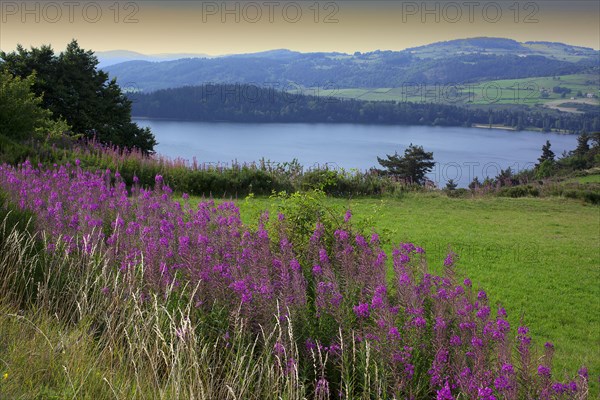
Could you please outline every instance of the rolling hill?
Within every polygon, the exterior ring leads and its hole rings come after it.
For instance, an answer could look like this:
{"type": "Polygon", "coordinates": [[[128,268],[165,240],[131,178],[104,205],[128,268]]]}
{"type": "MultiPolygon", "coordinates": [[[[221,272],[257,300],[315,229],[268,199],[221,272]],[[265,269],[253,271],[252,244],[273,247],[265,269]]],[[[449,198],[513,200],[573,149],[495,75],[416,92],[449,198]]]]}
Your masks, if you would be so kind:
{"type": "Polygon", "coordinates": [[[303,53],[282,49],[258,53],[232,55],[213,58],[184,58],[170,61],[138,60],[107,66],[105,70],[121,84],[145,92],[161,89],[213,83],[240,83],[274,87],[285,90],[296,87],[318,87],[330,89],[400,87],[410,84],[466,83],[490,80],[513,79],[583,73],[587,72],[598,73],[600,52],[596,50],[559,43],[537,42],[521,43],[510,39],[496,38],[471,38],[437,43],[401,51],[376,51],[365,53],[303,53]]]}

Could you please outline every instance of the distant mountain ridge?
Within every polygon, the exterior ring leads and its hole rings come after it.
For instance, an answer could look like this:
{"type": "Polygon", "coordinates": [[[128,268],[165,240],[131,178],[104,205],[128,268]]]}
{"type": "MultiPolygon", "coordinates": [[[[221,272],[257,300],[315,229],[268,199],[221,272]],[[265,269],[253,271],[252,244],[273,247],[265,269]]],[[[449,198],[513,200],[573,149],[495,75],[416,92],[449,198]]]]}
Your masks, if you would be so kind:
{"type": "MultiPolygon", "coordinates": [[[[286,49],[278,49],[255,53],[228,55],[210,58],[201,55],[171,59],[174,55],[156,55],[107,66],[103,68],[120,82],[143,92],[208,83],[239,83],[260,85],[272,85],[279,89],[291,86],[309,87],[352,88],[398,87],[408,84],[434,84],[463,83],[500,79],[514,79],[577,73],[599,69],[600,52],[596,50],[562,43],[544,42],[521,42],[504,38],[477,37],[439,42],[400,51],[377,51],[350,54],[335,52],[302,53],[286,49]]],[[[136,54],[126,54],[129,58],[136,54]]]]}
{"type": "Polygon", "coordinates": [[[158,62],[163,61],[168,61],[186,58],[200,58],[198,57],[210,58],[211,56],[205,54],[193,53],[171,53],[148,55],[133,51],[125,50],[111,50],[109,51],[99,51],[95,53],[99,61],[99,68],[103,68],[120,63],[131,61],[154,61],[158,62]]]}

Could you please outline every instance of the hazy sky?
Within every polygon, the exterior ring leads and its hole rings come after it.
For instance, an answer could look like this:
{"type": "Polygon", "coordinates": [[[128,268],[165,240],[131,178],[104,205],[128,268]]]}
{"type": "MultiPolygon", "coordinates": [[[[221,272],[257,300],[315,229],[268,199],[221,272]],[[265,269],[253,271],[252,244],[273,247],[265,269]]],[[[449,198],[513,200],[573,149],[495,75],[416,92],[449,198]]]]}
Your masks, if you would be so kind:
{"type": "Polygon", "coordinates": [[[76,38],[82,47],[96,51],[122,49],[148,53],[202,53],[214,55],[251,52],[282,48],[300,51],[332,51],[349,52],[382,49],[399,50],[438,41],[477,36],[507,37],[521,41],[556,41],[600,49],[600,2],[596,1],[440,1],[436,2],[408,1],[226,1],[61,1],[1,1],[0,34],[0,48],[6,51],[13,50],[18,42],[27,47],[49,44],[61,51],[72,38],[76,38]]]}

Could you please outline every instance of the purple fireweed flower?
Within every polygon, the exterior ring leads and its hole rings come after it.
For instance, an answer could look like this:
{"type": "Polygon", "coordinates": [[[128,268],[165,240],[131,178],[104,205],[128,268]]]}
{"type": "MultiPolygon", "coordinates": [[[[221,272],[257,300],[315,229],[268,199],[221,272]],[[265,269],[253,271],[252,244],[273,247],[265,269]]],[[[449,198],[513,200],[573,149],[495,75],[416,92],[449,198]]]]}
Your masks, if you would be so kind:
{"type": "Polygon", "coordinates": [[[377,295],[376,295],[372,298],[371,307],[374,309],[381,308],[383,305],[384,304],[382,299],[381,296],[377,295]]]}
{"type": "Polygon", "coordinates": [[[351,210],[348,209],[345,214],[344,218],[344,222],[348,222],[351,219],[352,215],[351,210]]]}
{"type": "Polygon", "coordinates": [[[497,318],[496,324],[498,331],[503,332],[507,332],[510,330],[510,326],[509,322],[503,319],[499,318],[498,320],[497,318]]]}
{"type": "Polygon", "coordinates": [[[319,252],[319,256],[320,262],[321,264],[325,264],[329,263],[329,258],[325,249],[320,249],[319,252]]]}
{"type": "Polygon", "coordinates": [[[454,400],[454,396],[453,396],[449,385],[447,381],[446,382],[443,388],[437,391],[436,392],[436,400],[454,400]]]}
{"type": "Polygon", "coordinates": [[[522,336],[527,335],[528,331],[529,333],[529,328],[525,326],[519,326],[517,332],[518,330],[518,334],[522,336]]]}
{"type": "Polygon", "coordinates": [[[357,245],[363,247],[367,247],[368,245],[364,237],[360,235],[356,235],[355,240],[357,245]]]}
{"type": "Polygon", "coordinates": [[[297,363],[295,359],[291,357],[287,360],[286,368],[285,370],[286,374],[289,374],[293,372],[297,371],[297,363]]]}
{"type": "Polygon", "coordinates": [[[503,391],[511,388],[510,380],[507,377],[503,376],[499,376],[501,377],[497,377],[494,381],[494,385],[497,391],[503,391]]]}
{"type": "Polygon", "coordinates": [[[485,291],[481,290],[482,291],[479,291],[477,296],[478,300],[483,300],[487,299],[487,295],[485,291]]]}
{"type": "Polygon", "coordinates": [[[415,368],[413,364],[407,363],[405,366],[404,372],[407,374],[407,378],[410,380],[414,376],[414,372],[415,368]]]}
{"type": "Polygon", "coordinates": [[[406,273],[401,273],[399,277],[399,284],[402,286],[409,286],[411,282],[411,280],[408,274],[406,273]]]}
{"type": "Polygon", "coordinates": [[[538,376],[549,377],[551,373],[551,371],[548,367],[543,365],[539,365],[537,369],[538,376]]]}
{"type": "Polygon", "coordinates": [[[578,375],[587,380],[589,376],[588,373],[588,369],[584,366],[578,370],[578,375]]]}
{"type": "Polygon", "coordinates": [[[475,336],[474,336],[471,341],[471,343],[473,347],[483,347],[483,341],[482,339],[475,336]]]}
{"type": "Polygon", "coordinates": [[[484,387],[486,388],[479,388],[478,391],[478,395],[479,399],[486,400],[496,400],[496,398],[493,394],[493,390],[490,388],[484,387]]]}
{"type": "Polygon", "coordinates": [[[285,349],[281,342],[277,341],[274,345],[273,349],[274,353],[278,355],[282,355],[285,353],[285,349]]]}
{"type": "Polygon", "coordinates": [[[508,374],[514,374],[514,369],[513,365],[509,364],[503,364],[502,368],[501,369],[502,372],[508,374]]]}
{"type": "Polygon", "coordinates": [[[465,286],[470,287],[472,286],[472,283],[470,279],[466,278],[463,282],[465,286]]]}
{"type": "Polygon", "coordinates": [[[554,349],[554,345],[550,342],[546,342],[544,346],[545,346],[545,348],[550,350],[553,349],[554,349]]]}
{"type": "Polygon", "coordinates": [[[412,321],[412,325],[418,328],[424,328],[426,325],[426,321],[423,317],[419,316],[416,316],[412,321]]]}
{"type": "Polygon", "coordinates": [[[403,243],[402,245],[401,243],[401,248],[407,253],[413,252],[415,249],[415,245],[412,243],[403,243]]]}
{"type": "Polygon", "coordinates": [[[374,244],[379,242],[379,235],[375,233],[373,233],[370,240],[371,244],[374,244]]]}
{"type": "Polygon", "coordinates": [[[410,263],[410,257],[406,254],[400,253],[402,254],[398,254],[398,260],[399,264],[407,264],[409,261],[410,263]]]}
{"type": "Polygon", "coordinates": [[[329,347],[328,352],[331,355],[336,356],[340,355],[341,349],[341,347],[336,343],[331,343],[329,347]]]}
{"type": "Polygon", "coordinates": [[[321,223],[317,223],[316,226],[316,227],[311,237],[310,241],[313,243],[314,243],[318,242],[323,235],[324,231],[324,227],[321,223]]]}
{"type": "Polygon", "coordinates": [[[454,335],[450,338],[450,344],[453,346],[460,346],[462,343],[460,336],[454,335]]]}
{"type": "Polygon", "coordinates": [[[476,315],[479,319],[484,320],[488,318],[490,313],[490,307],[486,306],[483,306],[476,314],[476,315]]]}
{"type": "Polygon", "coordinates": [[[439,331],[447,328],[447,323],[444,319],[443,317],[436,317],[435,320],[434,329],[435,331],[439,331]]]}
{"type": "Polygon", "coordinates": [[[390,327],[388,333],[388,338],[392,339],[393,340],[400,340],[401,338],[400,332],[399,332],[398,328],[394,327],[390,327]]]}
{"type": "Polygon", "coordinates": [[[559,382],[555,382],[557,383],[552,384],[552,389],[555,393],[560,395],[564,393],[568,390],[568,385],[563,384],[559,382]]]}
{"type": "Polygon", "coordinates": [[[298,272],[301,271],[301,266],[299,262],[295,259],[292,259],[289,264],[291,269],[294,271],[298,272]]]}
{"type": "Polygon", "coordinates": [[[476,323],[472,322],[464,322],[459,324],[459,328],[462,330],[466,331],[468,330],[472,330],[476,328],[476,323]]]}
{"type": "Polygon", "coordinates": [[[454,262],[452,254],[448,254],[445,260],[444,261],[444,265],[445,267],[449,267],[453,265],[454,262]]]}
{"type": "Polygon", "coordinates": [[[365,339],[368,340],[377,342],[381,339],[380,338],[379,336],[372,333],[368,333],[365,335],[365,339]]]}
{"type": "Polygon", "coordinates": [[[338,229],[334,232],[334,236],[340,241],[344,241],[348,239],[349,235],[347,231],[338,229]]]}
{"type": "Polygon", "coordinates": [[[360,318],[367,318],[370,316],[369,305],[368,303],[361,303],[358,305],[353,307],[353,310],[356,316],[360,318]]]}
{"type": "Polygon", "coordinates": [[[322,272],[322,267],[319,265],[317,264],[313,266],[312,271],[314,275],[320,275],[322,272]]]}
{"type": "Polygon", "coordinates": [[[329,398],[329,385],[328,381],[324,378],[320,378],[317,382],[315,390],[315,397],[318,398],[329,398]]]}

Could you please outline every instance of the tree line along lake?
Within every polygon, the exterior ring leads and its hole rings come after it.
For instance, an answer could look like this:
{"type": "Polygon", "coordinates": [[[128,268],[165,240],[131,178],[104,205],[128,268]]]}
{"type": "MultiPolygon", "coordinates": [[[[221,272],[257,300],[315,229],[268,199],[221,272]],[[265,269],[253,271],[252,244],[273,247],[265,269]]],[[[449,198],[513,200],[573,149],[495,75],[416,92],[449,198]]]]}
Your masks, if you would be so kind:
{"type": "Polygon", "coordinates": [[[305,168],[322,167],[365,170],[378,166],[377,158],[396,152],[401,153],[411,143],[423,146],[425,150],[433,153],[436,166],[428,177],[442,188],[450,178],[465,188],[476,175],[481,180],[487,176],[494,177],[503,169],[511,167],[514,172],[533,167],[541,153],[542,147],[548,139],[556,156],[560,156],[565,151],[573,150],[577,144],[577,136],[553,133],[458,127],[338,124],[276,123],[267,124],[198,122],[143,119],[135,118],[134,122],[151,129],[159,143],[155,150],[160,154],[172,158],[195,159],[200,163],[230,165],[234,162],[255,162],[263,159],[272,162],[287,162],[297,159],[305,168]]]}

